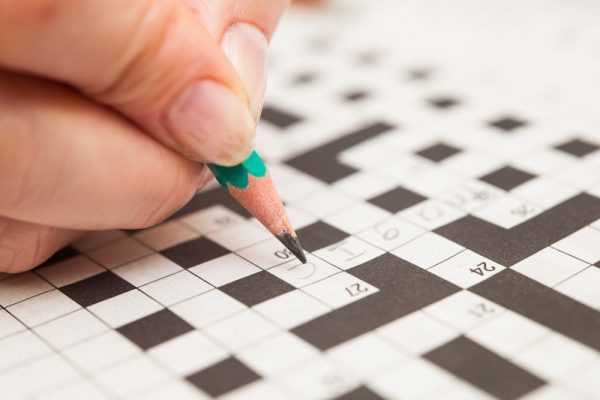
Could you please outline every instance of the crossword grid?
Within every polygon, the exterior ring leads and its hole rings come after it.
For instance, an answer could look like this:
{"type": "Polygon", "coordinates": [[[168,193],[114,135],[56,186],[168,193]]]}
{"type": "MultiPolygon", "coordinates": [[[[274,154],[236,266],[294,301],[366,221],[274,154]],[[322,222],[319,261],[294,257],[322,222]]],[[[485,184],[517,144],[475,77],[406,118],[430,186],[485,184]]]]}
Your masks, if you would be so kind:
{"type": "MultiPolygon", "coordinates": [[[[185,399],[300,399],[595,398],[600,391],[600,291],[600,138],[595,120],[565,126],[543,112],[553,107],[541,98],[501,102],[494,90],[503,85],[501,67],[483,84],[475,75],[459,78],[452,66],[413,54],[400,63],[383,44],[379,48],[342,28],[336,33],[317,21],[313,36],[297,35],[314,16],[297,13],[281,35],[298,45],[275,47],[271,90],[263,112],[258,145],[270,161],[270,171],[308,254],[308,264],[302,265],[214,183],[167,222],[146,230],[93,233],[81,239],[32,272],[0,278],[0,385],[3,398],[52,399],[88,398],[185,399]]],[[[530,85],[527,91],[545,93],[543,86],[530,85]]]]}

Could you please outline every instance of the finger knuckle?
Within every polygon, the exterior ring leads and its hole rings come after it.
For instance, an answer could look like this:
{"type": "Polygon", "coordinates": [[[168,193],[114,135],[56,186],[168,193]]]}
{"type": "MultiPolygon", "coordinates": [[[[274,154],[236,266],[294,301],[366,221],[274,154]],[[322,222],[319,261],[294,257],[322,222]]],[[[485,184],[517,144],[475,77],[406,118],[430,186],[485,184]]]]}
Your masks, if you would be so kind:
{"type": "Polygon", "coordinates": [[[0,272],[7,273],[17,273],[25,271],[35,267],[40,264],[51,255],[43,244],[43,234],[40,230],[36,230],[33,234],[28,234],[20,229],[18,225],[11,224],[10,220],[4,220],[0,222],[0,272]]]}
{"type": "Polygon", "coordinates": [[[112,65],[110,71],[106,71],[101,79],[93,79],[86,84],[82,85],[85,92],[97,99],[106,103],[126,108],[132,105],[138,106],[147,96],[149,88],[155,89],[163,84],[167,73],[156,67],[165,48],[173,47],[172,31],[179,24],[182,12],[179,2],[164,0],[145,1],[136,0],[127,2],[129,10],[129,15],[120,35],[121,44],[114,46],[113,53],[110,57],[112,65]]]}
{"type": "Polygon", "coordinates": [[[185,204],[192,197],[195,192],[195,186],[196,176],[192,169],[187,166],[182,166],[177,168],[174,174],[173,179],[169,181],[171,185],[165,185],[158,190],[154,200],[155,206],[141,209],[140,214],[136,221],[136,228],[147,228],[158,224],[162,222],[185,204]]]}

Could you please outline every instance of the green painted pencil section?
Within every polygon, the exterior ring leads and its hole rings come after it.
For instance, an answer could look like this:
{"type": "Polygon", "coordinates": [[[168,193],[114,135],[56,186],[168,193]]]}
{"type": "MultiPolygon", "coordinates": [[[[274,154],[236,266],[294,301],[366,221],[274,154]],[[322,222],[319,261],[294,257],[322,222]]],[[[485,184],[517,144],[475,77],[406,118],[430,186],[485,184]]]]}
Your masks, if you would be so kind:
{"type": "Polygon", "coordinates": [[[249,180],[248,177],[249,174],[259,178],[265,176],[267,172],[266,166],[256,151],[253,151],[246,160],[239,164],[231,167],[217,165],[215,164],[208,164],[215,177],[224,188],[229,191],[229,187],[235,187],[239,189],[243,189],[247,188],[249,180]]]}

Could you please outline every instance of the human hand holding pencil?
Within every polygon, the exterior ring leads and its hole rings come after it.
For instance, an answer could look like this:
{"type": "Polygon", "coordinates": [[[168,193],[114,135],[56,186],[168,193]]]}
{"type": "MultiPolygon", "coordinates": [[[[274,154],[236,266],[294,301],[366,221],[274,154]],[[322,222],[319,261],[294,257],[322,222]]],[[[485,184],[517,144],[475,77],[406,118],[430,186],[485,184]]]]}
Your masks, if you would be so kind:
{"type": "Polygon", "coordinates": [[[283,0],[174,1],[170,0],[111,0],[80,2],[37,0],[26,2],[10,0],[0,3],[0,201],[0,272],[18,272],[36,266],[84,231],[119,228],[140,228],[156,224],[187,202],[212,176],[205,162],[232,167],[251,155],[255,124],[263,99],[268,41],[287,2],[283,0]]]}

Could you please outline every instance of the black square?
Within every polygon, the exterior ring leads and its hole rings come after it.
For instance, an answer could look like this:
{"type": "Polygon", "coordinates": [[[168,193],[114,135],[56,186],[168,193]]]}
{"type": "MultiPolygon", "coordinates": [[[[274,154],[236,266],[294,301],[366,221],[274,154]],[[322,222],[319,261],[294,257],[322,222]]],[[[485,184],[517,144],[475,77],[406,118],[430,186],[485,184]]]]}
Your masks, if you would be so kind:
{"type": "Polygon", "coordinates": [[[375,63],[380,59],[380,55],[378,52],[372,51],[366,51],[361,53],[357,55],[357,60],[360,65],[371,65],[375,63]]]}
{"type": "Polygon", "coordinates": [[[317,77],[318,76],[314,73],[308,72],[304,73],[301,73],[297,75],[293,78],[292,83],[294,85],[299,85],[309,83],[314,81],[317,77]]]}
{"type": "Polygon", "coordinates": [[[133,285],[110,271],[107,271],[88,278],[59,288],[60,291],[83,307],[87,307],[91,305],[116,296],[136,288],[133,285]]]}
{"type": "Polygon", "coordinates": [[[383,400],[383,397],[380,396],[366,387],[364,386],[359,386],[359,387],[338,397],[332,400],[383,400]]]}
{"type": "Polygon", "coordinates": [[[295,289],[293,286],[266,271],[260,271],[260,272],[250,275],[220,287],[218,288],[223,292],[250,307],[295,289]]]}
{"type": "Polygon", "coordinates": [[[523,120],[516,117],[509,116],[505,116],[500,118],[493,120],[489,122],[489,126],[497,128],[506,132],[511,132],[523,126],[527,125],[527,122],[523,120]]]}
{"type": "Polygon", "coordinates": [[[68,246],[63,248],[58,251],[44,262],[44,263],[39,266],[39,268],[50,265],[67,260],[68,259],[76,256],[80,254],[77,250],[70,246],[68,246]]]}
{"type": "Polygon", "coordinates": [[[508,191],[536,177],[534,175],[510,166],[507,166],[479,178],[481,180],[502,189],[508,191]]]}
{"type": "Polygon", "coordinates": [[[439,162],[444,160],[462,151],[461,150],[453,146],[443,143],[439,143],[421,150],[416,153],[421,156],[435,162],[439,162]]]}
{"type": "Polygon", "coordinates": [[[212,189],[202,191],[194,196],[189,202],[170,217],[171,219],[180,217],[202,209],[217,205],[223,206],[245,218],[250,218],[251,216],[232,196],[220,187],[217,187],[212,189]]]}
{"type": "Polygon", "coordinates": [[[357,90],[346,93],[343,97],[345,101],[353,102],[361,100],[366,98],[370,95],[367,91],[363,90],[357,90]]]}
{"type": "Polygon", "coordinates": [[[212,241],[206,238],[202,237],[175,246],[164,250],[160,252],[161,254],[182,267],[186,269],[216,258],[231,253],[227,249],[212,241]]]}
{"type": "Polygon", "coordinates": [[[560,150],[567,153],[577,157],[583,157],[597,150],[600,146],[581,139],[575,139],[559,145],[555,146],[555,149],[560,150]]]}
{"type": "Polygon", "coordinates": [[[408,79],[417,81],[422,80],[426,80],[432,77],[433,73],[433,71],[429,68],[416,68],[408,71],[408,79]]]}
{"type": "Polygon", "coordinates": [[[303,248],[307,251],[311,252],[328,246],[335,243],[339,242],[348,237],[348,234],[330,225],[320,221],[317,222],[300,229],[296,232],[303,248]]]}
{"type": "Polygon", "coordinates": [[[186,377],[189,382],[210,395],[216,397],[258,380],[262,378],[256,373],[234,357],[231,357],[208,368],[195,373],[186,377]]]}
{"type": "Polygon", "coordinates": [[[164,309],[155,313],[125,325],[117,329],[124,336],[144,350],[152,347],[188,332],[194,329],[193,327],[168,309],[164,309]]]}
{"type": "Polygon", "coordinates": [[[429,104],[436,108],[443,109],[448,109],[458,105],[460,103],[457,99],[447,96],[439,96],[441,97],[436,97],[428,99],[429,104]]]}
{"type": "Polygon", "coordinates": [[[263,121],[265,121],[279,128],[284,129],[289,127],[303,120],[301,117],[290,112],[269,105],[265,105],[262,110],[260,118],[263,121]]]}
{"type": "Polygon", "coordinates": [[[427,198],[402,187],[396,187],[396,188],[368,200],[368,202],[393,213],[395,213],[419,203],[427,199],[427,198]]]}
{"type": "Polygon", "coordinates": [[[449,372],[500,399],[517,399],[547,383],[535,375],[464,336],[459,337],[423,355],[424,358],[449,372]]]}

